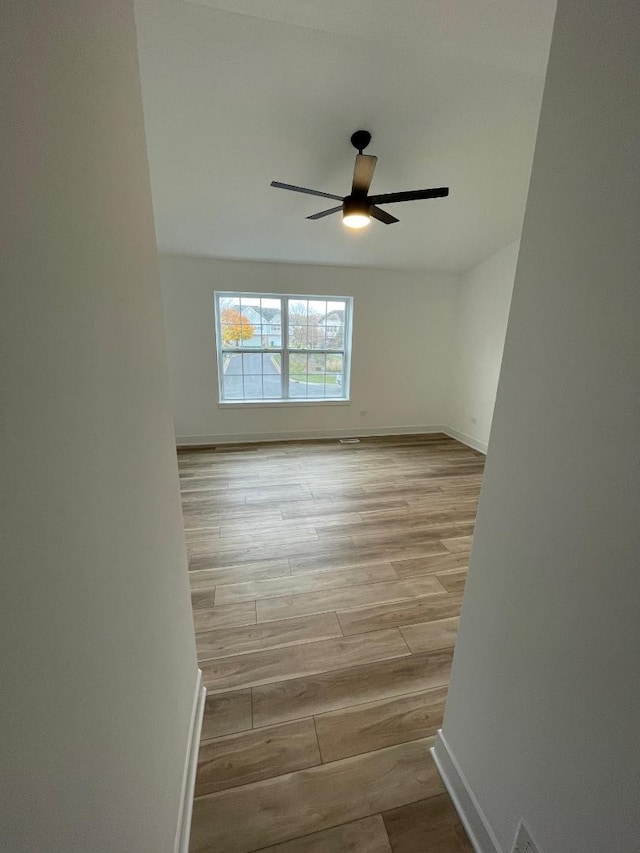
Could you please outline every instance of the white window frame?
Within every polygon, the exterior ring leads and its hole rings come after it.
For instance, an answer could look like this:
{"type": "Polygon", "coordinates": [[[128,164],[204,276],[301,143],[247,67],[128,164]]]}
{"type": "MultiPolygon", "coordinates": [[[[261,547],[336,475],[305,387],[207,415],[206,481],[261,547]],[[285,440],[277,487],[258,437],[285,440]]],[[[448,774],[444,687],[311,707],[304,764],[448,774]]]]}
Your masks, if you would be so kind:
{"type": "Polygon", "coordinates": [[[353,307],[353,298],[345,296],[228,291],[214,291],[214,304],[216,351],[218,371],[218,400],[220,406],[226,406],[338,405],[350,402],[350,380],[353,307]],[[281,318],[280,347],[224,347],[222,341],[220,314],[220,301],[226,298],[280,299],[282,304],[281,318]],[[289,300],[298,300],[345,301],[344,341],[342,349],[313,349],[289,348],[289,300]],[[224,356],[227,352],[235,354],[243,353],[281,355],[281,398],[272,398],[224,399],[224,356]],[[335,354],[343,356],[342,387],[342,396],[328,397],[288,397],[289,385],[289,353],[300,354],[335,354]]]}

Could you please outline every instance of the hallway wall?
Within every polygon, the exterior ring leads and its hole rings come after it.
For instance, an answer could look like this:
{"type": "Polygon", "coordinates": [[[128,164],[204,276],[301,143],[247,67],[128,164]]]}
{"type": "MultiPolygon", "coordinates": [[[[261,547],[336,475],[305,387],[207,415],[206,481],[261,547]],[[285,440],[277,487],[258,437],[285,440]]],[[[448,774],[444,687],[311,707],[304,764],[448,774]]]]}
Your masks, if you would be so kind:
{"type": "Polygon", "coordinates": [[[0,850],[12,853],[173,853],[197,673],[167,379],[132,3],[128,0],[60,0],[54,3],[10,0],[2,4],[0,27],[4,115],[0,123],[3,170],[2,198],[3,282],[0,292],[1,459],[2,483],[0,604],[2,773],[0,779],[0,850]]]}
{"type": "Polygon", "coordinates": [[[449,412],[446,421],[455,436],[486,453],[488,444],[495,402],[520,241],[516,241],[490,256],[461,277],[456,293],[454,343],[452,359],[452,375],[449,412]]]}
{"type": "Polygon", "coordinates": [[[640,434],[640,408],[638,400],[640,225],[640,5],[621,0],[587,3],[559,0],[488,458],[444,724],[445,740],[496,841],[482,849],[511,852],[518,822],[522,818],[542,853],[622,853],[637,848],[640,831],[640,682],[638,678],[640,639],[640,575],[638,438],[640,434]]]}

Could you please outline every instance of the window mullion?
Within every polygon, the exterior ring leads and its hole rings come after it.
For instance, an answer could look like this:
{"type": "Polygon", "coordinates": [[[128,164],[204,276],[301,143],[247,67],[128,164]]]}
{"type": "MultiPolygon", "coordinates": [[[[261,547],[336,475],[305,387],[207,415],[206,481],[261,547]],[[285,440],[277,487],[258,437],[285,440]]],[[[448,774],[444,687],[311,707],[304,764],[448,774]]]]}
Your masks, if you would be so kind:
{"type": "Polygon", "coordinates": [[[281,395],[283,399],[288,399],[289,393],[289,351],[288,347],[289,331],[289,298],[283,298],[282,302],[283,306],[281,327],[282,331],[281,382],[281,395]]]}

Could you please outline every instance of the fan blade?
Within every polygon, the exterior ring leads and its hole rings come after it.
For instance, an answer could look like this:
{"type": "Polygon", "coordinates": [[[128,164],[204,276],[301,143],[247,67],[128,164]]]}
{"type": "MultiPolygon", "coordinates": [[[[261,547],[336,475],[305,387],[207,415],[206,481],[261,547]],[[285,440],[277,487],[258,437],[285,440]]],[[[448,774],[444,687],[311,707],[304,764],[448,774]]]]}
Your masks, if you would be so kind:
{"type": "Polygon", "coordinates": [[[312,220],[316,220],[332,214],[342,210],[342,205],[311,215],[305,218],[312,220]]]}
{"type": "Polygon", "coordinates": [[[324,197],[337,200],[342,200],[342,196],[337,195],[292,185],[287,184],[275,181],[271,181],[271,186],[274,187],[311,195],[316,196],[324,197]]]}
{"type": "Polygon", "coordinates": [[[356,158],[353,177],[352,190],[352,194],[359,195],[366,195],[371,184],[378,157],[371,155],[358,154],[356,158]]]}
{"type": "Polygon", "coordinates": [[[400,221],[398,219],[387,212],[379,208],[372,204],[369,212],[370,216],[381,222],[385,224],[392,224],[400,221]]]}
{"type": "Polygon", "coordinates": [[[449,188],[445,187],[428,189],[393,193],[370,196],[368,200],[373,204],[385,204],[441,197],[445,197],[449,195],[449,188]]]}

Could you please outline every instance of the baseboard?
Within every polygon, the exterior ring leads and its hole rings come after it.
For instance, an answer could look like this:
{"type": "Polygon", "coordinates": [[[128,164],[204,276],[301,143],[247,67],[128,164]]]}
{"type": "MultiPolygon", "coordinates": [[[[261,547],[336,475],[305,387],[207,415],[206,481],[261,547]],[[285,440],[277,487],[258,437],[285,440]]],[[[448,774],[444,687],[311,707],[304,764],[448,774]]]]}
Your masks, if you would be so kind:
{"type": "Polygon", "coordinates": [[[476,853],[503,853],[489,824],[458,764],[443,734],[442,730],[438,730],[435,743],[431,749],[431,753],[440,775],[467,833],[476,853]]]}
{"type": "Polygon", "coordinates": [[[443,433],[447,433],[447,428],[441,425],[431,425],[427,426],[385,427],[350,429],[321,430],[262,433],[229,434],[185,436],[176,436],[176,443],[179,448],[194,446],[205,446],[242,443],[324,439],[348,437],[362,437],[443,433]]]}
{"type": "Polygon", "coordinates": [[[443,426],[442,431],[446,434],[464,444],[486,455],[488,446],[488,443],[475,438],[448,426],[443,426]]]}
{"type": "Polygon", "coordinates": [[[181,798],[178,817],[178,823],[174,848],[174,853],[188,853],[193,803],[200,737],[204,712],[206,693],[206,689],[202,684],[202,671],[198,669],[196,681],[189,733],[188,748],[183,776],[181,798]]]}

